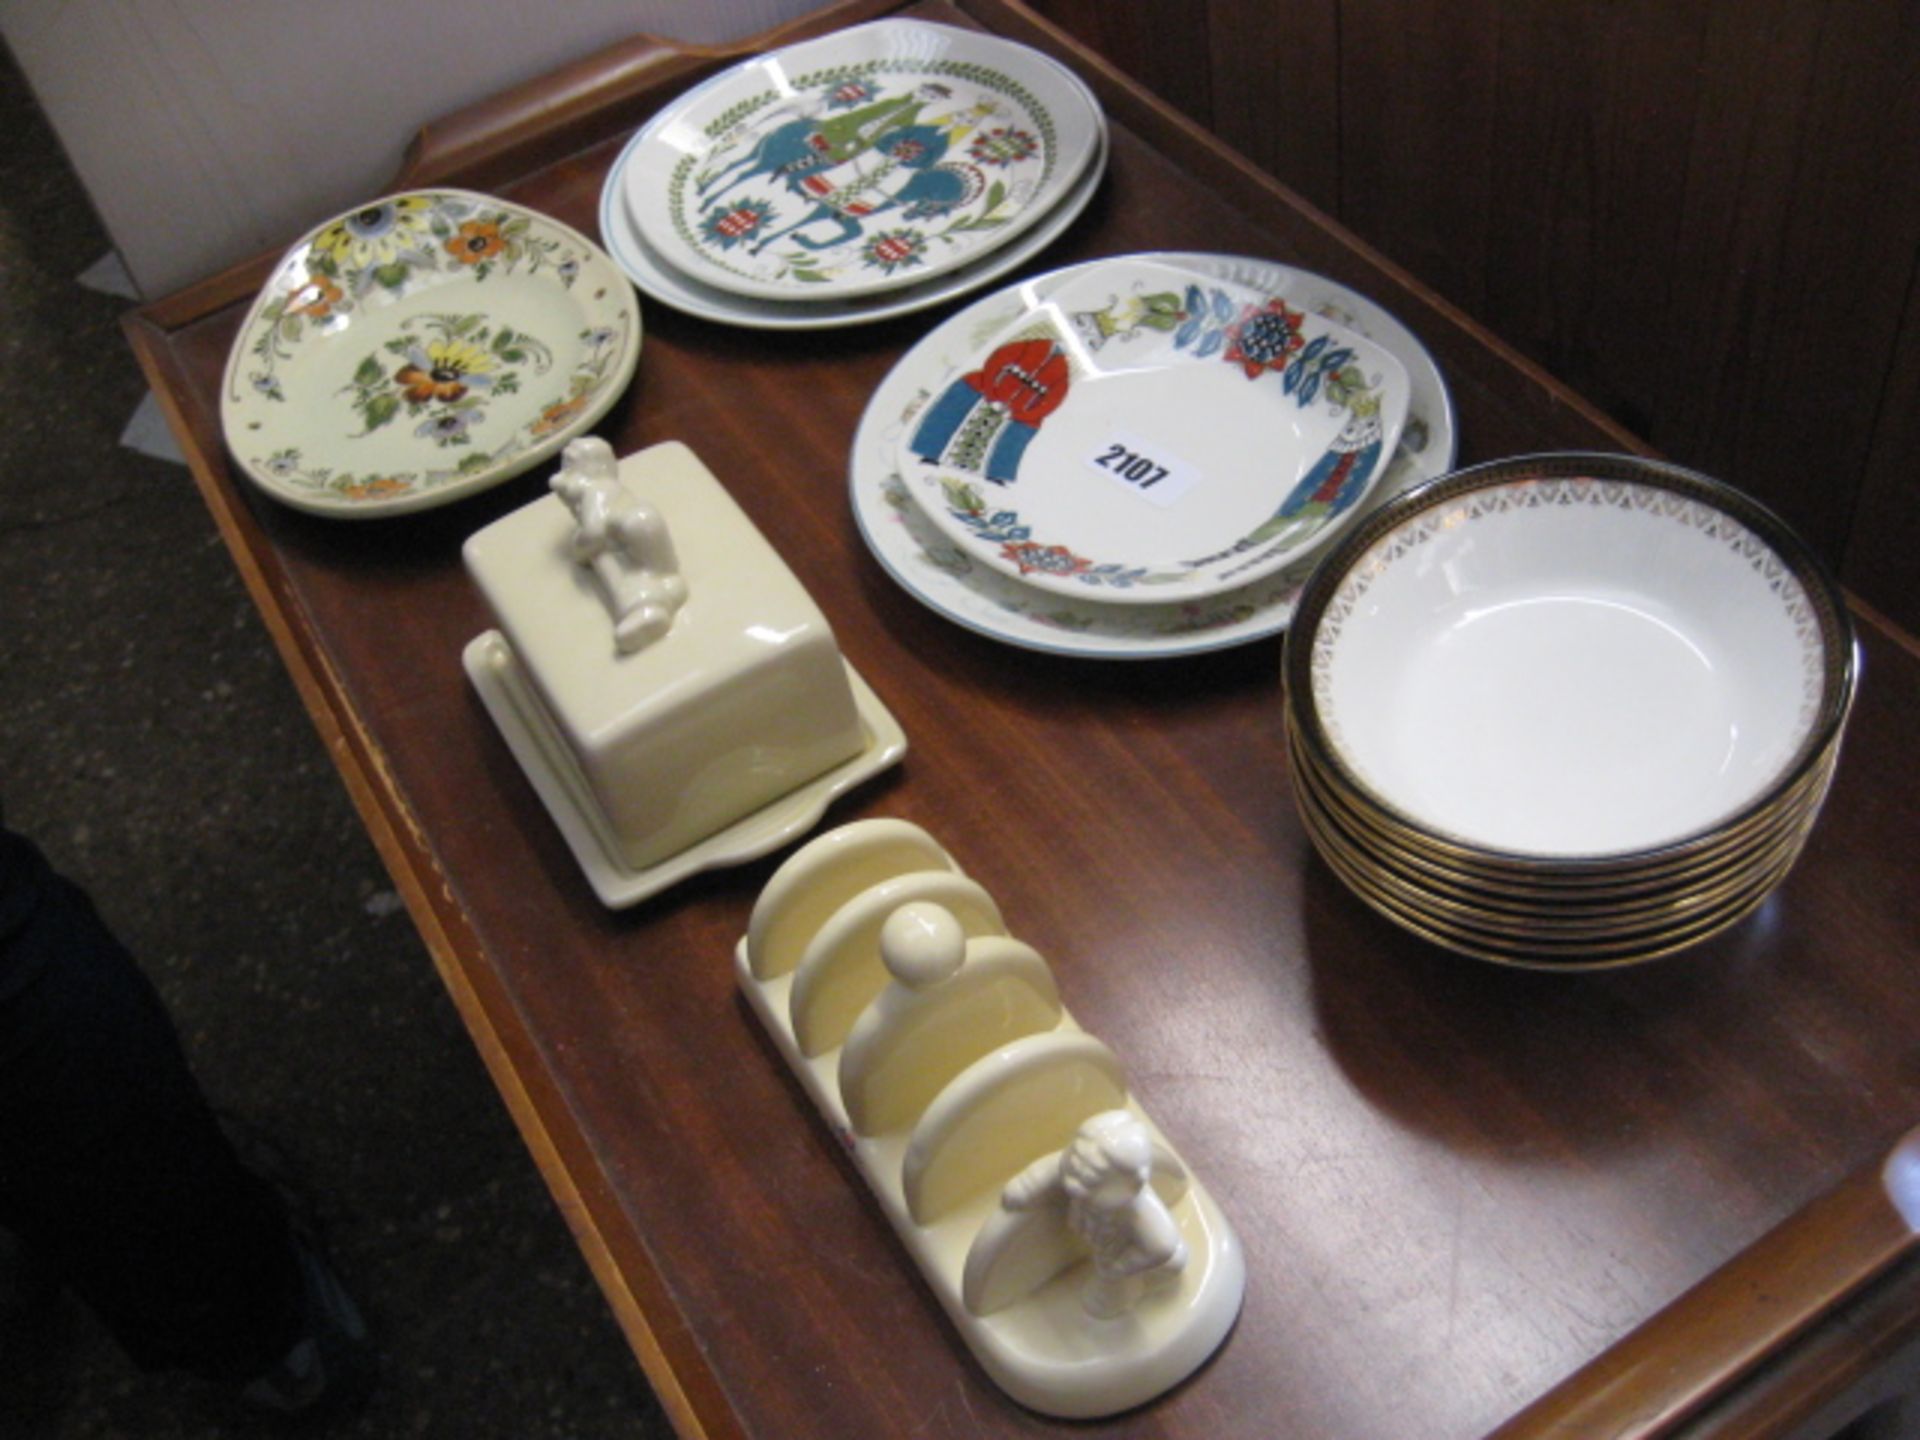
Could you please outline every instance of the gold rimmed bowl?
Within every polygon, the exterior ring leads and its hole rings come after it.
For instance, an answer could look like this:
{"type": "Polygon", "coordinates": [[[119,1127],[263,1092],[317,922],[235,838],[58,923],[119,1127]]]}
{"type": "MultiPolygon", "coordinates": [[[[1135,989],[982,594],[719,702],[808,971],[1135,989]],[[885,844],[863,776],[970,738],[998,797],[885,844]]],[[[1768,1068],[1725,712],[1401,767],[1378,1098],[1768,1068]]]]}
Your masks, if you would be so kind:
{"type": "Polygon", "coordinates": [[[1726,485],[1673,465],[1618,455],[1558,454],[1497,462],[1450,474],[1396,499],[1336,543],[1307,584],[1288,639],[1286,721],[1302,818],[1328,865],[1377,910],[1443,944],[1515,963],[1624,963],[1695,943],[1754,909],[1797,860],[1829,787],[1858,671],[1853,633],[1836,586],[1806,546],[1770,512],[1726,485]]]}
{"type": "Polygon", "coordinates": [[[1600,868],[1586,867],[1561,873],[1543,867],[1513,868],[1488,860],[1461,846],[1429,846],[1419,834],[1399,829],[1318,767],[1296,742],[1290,746],[1296,786],[1309,794],[1329,822],[1361,849],[1383,863],[1429,879],[1432,884],[1519,903],[1532,902],[1557,909],[1612,908],[1664,892],[1691,887],[1745,863],[1787,835],[1805,832],[1817,815],[1830,783],[1837,752],[1831,749],[1779,802],[1698,844],[1666,851],[1655,859],[1600,868]]]}

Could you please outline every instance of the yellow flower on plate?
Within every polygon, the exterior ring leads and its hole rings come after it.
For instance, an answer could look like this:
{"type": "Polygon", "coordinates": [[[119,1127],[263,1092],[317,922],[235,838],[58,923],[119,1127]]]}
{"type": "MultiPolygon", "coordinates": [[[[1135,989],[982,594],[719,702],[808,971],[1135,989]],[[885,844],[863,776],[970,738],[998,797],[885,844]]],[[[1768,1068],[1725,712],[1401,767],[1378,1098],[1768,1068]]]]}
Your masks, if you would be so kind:
{"type": "Polygon", "coordinates": [[[373,264],[390,264],[404,249],[419,248],[430,241],[429,219],[433,202],[425,196],[406,196],[365,207],[328,226],[311,242],[314,253],[327,257],[340,270],[363,268],[373,264]]]}

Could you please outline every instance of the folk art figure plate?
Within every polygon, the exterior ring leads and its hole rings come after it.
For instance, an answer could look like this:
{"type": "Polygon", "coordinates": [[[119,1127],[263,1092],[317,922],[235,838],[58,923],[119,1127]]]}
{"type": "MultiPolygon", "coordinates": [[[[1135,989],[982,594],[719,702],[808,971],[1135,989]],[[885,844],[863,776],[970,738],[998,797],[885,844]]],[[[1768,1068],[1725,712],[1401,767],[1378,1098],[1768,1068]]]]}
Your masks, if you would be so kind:
{"type": "Polygon", "coordinates": [[[1389,349],[1278,296],[1155,261],[1126,257],[1098,263],[1058,285],[943,378],[918,421],[900,436],[897,463],[935,523],[975,559],[1039,589],[1120,604],[1202,599],[1258,581],[1302,558],[1330,536],[1374,484],[1397,443],[1410,395],[1406,368],[1389,349]]]}
{"type": "Polygon", "coordinates": [[[623,200],[625,168],[638,142],[637,136],[612,166],[601,196],[599,218],[602,242],[615,261],[643,294],[673,309],[695,317],[752,329],[800,331],[839,328],[878,322],[927,309],[990,284],[1029,261],[1054,242],[1086,208],[1104,177],[1108,145],[1104,127],[1093,159],[1067,193],[1044,218],[1009,243],[985,253],[964,266],[901,289],[842,299],[767,300],[726,291],[700,282],[664,260],[646,241],[629,215],[623,200]]]}
{"type": "MultiPolygon", "coordinates": [[[[1258,581],[1204,599],[1118,605],[1103,603],[1096,591],[1066,595],[1039,589],[977,560],[929,519],[897,462],[903,438],[917,423],[939,388],[958,366],[1064,283],[1092,268],[1093,262],[1056,271],[986,295],[939,323],[904,355],[875,390],[859,426],[850,461],[850,499],[864,542],[888,574],[918,601],[955,623],[1000,642],[1043,653],[1122,660],[1144,660],[1207,652],[1262,640],[1285,630],[1313,562],[1310,556],[1258,581]]],[[[1408,373],[1410,400],[1400,439],[1376,485],[1352,509],[1356,519],[1399,493],[1453,469],[1456,445],[1453,405],[1437,364],[1412,332],[1372,300],[1321,276],[1259,259],[1200,253],[1166,253],[1140,257],[1283,298],[1300,311],[1329,318],[1381,344],[1400,359],[1408,373]]]]}
{"type": "Polygon", "coordinates": [[[523,473],[599,420],[632,379],[643,329],[632,285],[610,258],[589,240],[555,220],[489,196],[452,189],[392,195],[320,225],[287,253],[257,298],[233,345],[223,383],[221,417],[228,448],[248,478],[276,499],[302,510],[342,518],[373,518],[446,504],[523,473]]]}
{"type": "Polygon", "coordinates": [[[869,295],[911,286],[966,265],[1029,230],[1066,196],[1096,153],[1105,124],[1090,91],[1069,71],[1034,50],[997,38],[924,22],[887,19],[754,58],[695,89],[641,130],[624,171],[623,199],[629,218],[655,252],[697,281],[738,294],[788,302],[869,295]]]}

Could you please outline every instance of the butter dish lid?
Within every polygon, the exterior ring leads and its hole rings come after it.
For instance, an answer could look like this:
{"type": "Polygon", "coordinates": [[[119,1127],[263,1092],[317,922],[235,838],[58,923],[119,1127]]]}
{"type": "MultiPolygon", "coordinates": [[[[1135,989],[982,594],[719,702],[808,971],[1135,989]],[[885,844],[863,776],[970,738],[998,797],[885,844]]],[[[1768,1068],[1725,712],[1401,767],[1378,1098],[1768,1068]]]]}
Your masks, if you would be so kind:
{"type": "Polygon", "coordinates": [[[465,561],[498,626],[475,637],[461,655],[468,678],[602,901],[613,908],[634,904],[699,871],[756,858],[810,830],[836,796],[901,760],[907,744],[899,725],[840,652],[823,615],[768,541],[687,446],[668,442],[616,461],[607,442],[589,436],[571,443],[549,493],[485,527],[466,541],[465,561]]]}
{"type": "Polygon", "coordinates": [[[684,442],[665,442],[615,461],[603,440],[573,441],[553,492],[471,535],[464,547],[466,564],[515,654],[563,726],[577,737],[591,736],[641,710],[678,704],[779,649],[831,640],[826,620],[797,578],[707,467],[684,442]]]}

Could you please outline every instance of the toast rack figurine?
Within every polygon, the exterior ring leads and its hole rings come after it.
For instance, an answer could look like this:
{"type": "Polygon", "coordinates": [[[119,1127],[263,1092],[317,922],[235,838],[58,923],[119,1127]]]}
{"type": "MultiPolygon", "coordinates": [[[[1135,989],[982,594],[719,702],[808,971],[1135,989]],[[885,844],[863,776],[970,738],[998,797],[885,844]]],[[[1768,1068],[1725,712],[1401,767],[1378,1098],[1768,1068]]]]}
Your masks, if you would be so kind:
{"type": "Polygon", "coordinates": [[[995,901],[923,829],[900,820],[859,820],[816,837],[775,870],[758,899],[734,958],[739,981],[755,1013],[855,1164],[963,1339],[998,1386],[1032,1410],[1072,1419],[1109,1415],[1145,1403],[1197,1371],[1230,1332],[1244,1298],[1245,1261],[1229,1223],[1129,1092],[1119,1060],[1067,1014],[1043,957],[1008,934],[995,901]]]}
{"type": "Polygon", "coordinates": [[[1149,1283],[1173,1281],[1186,1264],[1190,1253],[1169,1210],[1150,1185],[1157,1150],[1145,1125],[1124,1109],[1102,1112],[1083,1123],[1063,1152],[1038,1159],[1002,1190],[1001,1209],[1017,1216],[1051,1204],[1064,1210],[1067,1228],[1086,1246],[1093,1271],[1080,1295],[1086,1314],[1101,1321],[1123,1315],[1137,1303],[1149,1283]]]}

